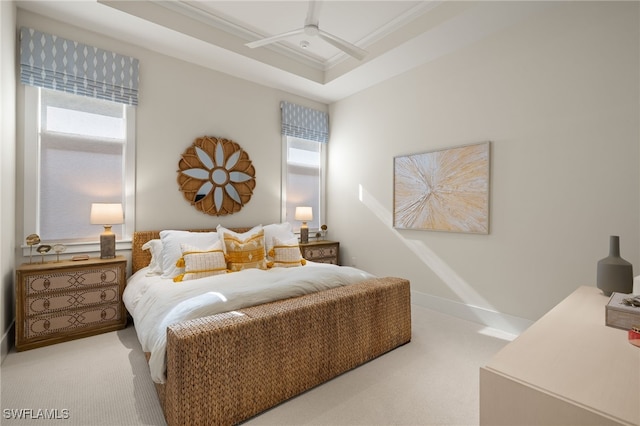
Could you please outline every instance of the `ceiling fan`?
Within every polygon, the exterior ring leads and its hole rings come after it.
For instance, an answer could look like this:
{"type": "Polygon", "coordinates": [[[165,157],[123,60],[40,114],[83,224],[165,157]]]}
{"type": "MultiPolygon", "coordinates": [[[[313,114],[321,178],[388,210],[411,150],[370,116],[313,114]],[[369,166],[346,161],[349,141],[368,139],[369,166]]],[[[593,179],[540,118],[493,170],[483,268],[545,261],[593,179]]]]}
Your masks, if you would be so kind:
{"type": "Polygon", "coordinates": [[[301,28],[258,40],[244,44],[250,48],[255,48],[283,40],[289,37],[304,34],[311,36],[316,36],[360,61],[367,55],[366,51],[334,35],[321,30],[318,23],[319,1],[315,0],[310,0],[306,19],[303,27],[301,28]]]}

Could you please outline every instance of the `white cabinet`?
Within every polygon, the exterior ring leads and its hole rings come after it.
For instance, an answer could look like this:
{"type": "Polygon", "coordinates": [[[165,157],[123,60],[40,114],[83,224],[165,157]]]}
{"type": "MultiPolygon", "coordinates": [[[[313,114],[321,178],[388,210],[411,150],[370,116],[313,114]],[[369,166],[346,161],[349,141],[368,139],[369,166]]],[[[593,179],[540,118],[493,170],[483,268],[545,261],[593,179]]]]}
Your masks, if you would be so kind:
{"type": "Polygon", "coordinates": [[[480,372],[480,425],[640,425],[640,348],[628,343],[627,331],[605,326],[605,307],[609,299],[596,287],[580,287],[512,342],[498,352],[480,372]]]}

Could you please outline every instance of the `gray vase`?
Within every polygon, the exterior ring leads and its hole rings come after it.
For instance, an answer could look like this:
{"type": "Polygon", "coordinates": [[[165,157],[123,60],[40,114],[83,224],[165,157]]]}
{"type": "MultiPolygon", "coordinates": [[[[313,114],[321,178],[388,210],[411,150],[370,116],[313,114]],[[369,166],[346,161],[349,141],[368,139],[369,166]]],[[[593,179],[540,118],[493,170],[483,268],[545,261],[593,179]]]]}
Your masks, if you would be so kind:
{"type": "Polygon", "coordinates": [[[605,295],[610,296],[613,292],[627,294],[632,293],[633,289],[633,278],[632,265],[628,262],[620,257],[619,236],[610,236],[610,245],[609,256],[599,261],[597,265],[597,286],[605,295]]]}

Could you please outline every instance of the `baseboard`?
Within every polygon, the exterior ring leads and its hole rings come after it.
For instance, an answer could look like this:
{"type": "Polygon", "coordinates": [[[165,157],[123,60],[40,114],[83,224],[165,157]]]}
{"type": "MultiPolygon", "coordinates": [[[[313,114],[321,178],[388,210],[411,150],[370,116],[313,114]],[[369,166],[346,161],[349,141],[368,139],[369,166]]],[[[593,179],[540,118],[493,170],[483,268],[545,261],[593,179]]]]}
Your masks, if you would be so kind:
{"type": "Polygon", "coordinates": [[[478,323],[490,328],[496,329],[503,332],[517,336],[534,323],[530,320],[502,313],[489,309],[466,304],[420,292],[412,291],[411,294],[413,304],[466,320],[478,323]]]}
{"type": "Polygon", "coordinates": [[[2,364],[6,358],[9,352],[11,345],[13,341],[12,337],[14,336],[14,332],[15,320],[11,322],[11,323],[7,330],[2,337],[0,341],[0,364],[2,364]]]}

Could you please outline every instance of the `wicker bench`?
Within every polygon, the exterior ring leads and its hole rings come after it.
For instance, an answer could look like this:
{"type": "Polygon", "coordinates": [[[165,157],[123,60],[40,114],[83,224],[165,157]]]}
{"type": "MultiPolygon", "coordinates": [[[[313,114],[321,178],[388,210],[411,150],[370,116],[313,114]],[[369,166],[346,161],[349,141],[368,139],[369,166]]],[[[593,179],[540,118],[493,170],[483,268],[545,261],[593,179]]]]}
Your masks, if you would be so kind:
{"type": "MultiPolygon", "coordinates": [[[[168,425],[215,425],[236,424],[408,342],[411,338],[410,282],[400,278],[376,278],[348,286],[188,321],[170,326],[167,331],[167,382],[156,386],[168,425]]],[[[134,248],[142,244],[134,237],[134,248]]]]}

